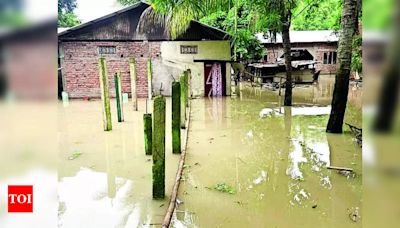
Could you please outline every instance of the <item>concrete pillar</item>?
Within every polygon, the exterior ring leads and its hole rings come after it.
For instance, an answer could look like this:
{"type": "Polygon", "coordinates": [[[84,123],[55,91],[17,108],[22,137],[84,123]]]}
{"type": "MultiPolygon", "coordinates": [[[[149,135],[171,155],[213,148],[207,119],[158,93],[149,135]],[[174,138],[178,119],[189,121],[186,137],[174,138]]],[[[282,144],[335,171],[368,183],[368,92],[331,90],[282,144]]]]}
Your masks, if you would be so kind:
{"type": "MultiPolygon", "coordinates": [[[[189,107],[189,105],[190,92],[189,83],[190,71],[189,69],[185,71],[184,70],[185,80],[185,103],[186,107],[189,107]]],[[[187,119],[187,116],[186,117],[187,119]]]]}
{"type": "Polygon", "coordinates": [[[187,77],[188,91],[188,100],[192,98],[192,74],[190,69],[187,69],[188,79],[187,77]]]}
{"type": "Polygon", "coordinates": [[[148,155],[152,155],[152,115],[147,113],[143,115],[144,129],[144,138],[145,154],[148,155]]]}
{"type": "Polygon", "coordinates": [[[135,112],[136,111],[138,110],[137,97],[137,89],[136,85],[137,79],[136,65],[136,61],[134,58],[130,58],[129,61],[130,72],[131,86],[131,96],[133,104],[133,108],[135,112]]]}
{"type": "Polygon", "coordinates": [[[114,76],[116,97],[117,113],[118,118],[118,122],[122,122],[124,121],[123,110],[122,93],[121,89],[122,89],[121,83],[121,79],[120,72],[116,72],[114,76]]]}
{"type": "Polygon", "coordinates": [[[148,99],[151,100],[152,98],[152,64],[151,59],[149,59],[147,65],[148,81],[148,99]]]}
{"type": "Polygon", "coordinates": [[[68,93],[64,91],[63,91],[61,95],[62,95],[62,98],[63,106],[66,107],[69,105],[69,100],[68,93]]]}
{"type": "Polygon", "coordinates": [[[181,153],[181,136],[180,131],[181,117],[181,95],[180,82],[174,82],[176,81],[172,82],[172,143],[173,153],[181,153]]]}
{"type": "Polygon", "coordinates": [[[180,77],[180,81],[181,99],[181,128],[185,128],[186,114],[186,100],[185,102],[186,96],[186,85],[185,80],[186,82],[185,75],[187,74],[183,73],[180,77]]]}
{"type": "Polygon", "coordinates": [[[105,60],[104,56],[99,59],[99,74],[100,82],[101,94],[103,110],[103,115],[104,131],[108,131],[112,130],[111,113],[110,106],[109,91],[107,73],[105,60]]]}
{"type": "Polygon", "coordinates": [[[153,165],[152,169],[153,177],[153,198],[157,199],[161,199],[165,197],[165,126],[166,102],[164,96],[157,96],[154,100],[154,104],[153,113],[154,117],[153,138],[153,148],[152,152],[153,158],[153,165]]]}

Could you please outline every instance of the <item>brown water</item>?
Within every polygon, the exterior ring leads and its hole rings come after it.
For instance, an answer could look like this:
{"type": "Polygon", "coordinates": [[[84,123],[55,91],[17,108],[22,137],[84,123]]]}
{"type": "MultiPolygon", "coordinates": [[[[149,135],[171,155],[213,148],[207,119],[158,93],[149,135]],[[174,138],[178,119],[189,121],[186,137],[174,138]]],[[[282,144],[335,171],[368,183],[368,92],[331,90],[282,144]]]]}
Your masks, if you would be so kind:
{"type": "MultiPolygon", "coordinates": [[[[347,128],[344,134],[336,135],[324,133],[328,118],[330,99],[333,88],[333,77],[324,76],[318,85],[298,88],[294,88],[294,106],[290,108],[279,107],[281,102],[274,92],[261,89],[246,88],[236,98],[192,99],[191,121],[186,162],[186,167],[178,198],[184,203],[178,207],[174,227],[357,227],[361,227],[362,214],[361,207],[362,202],[361,149],[354,141],[347,128]],[[325,166],[340,166],[354,169],[355,176],[346,177],[333,170],[328,170],[325,166]],[[215,185],[223,183],[231,187],[232,194],[215,190],[215,185]]],[[[361,112],[357,102],[361,102],[360,90],[351,90],[350,98],[346,121],[361,126],[361,112]]]]}
{"type": "MultiPolygon", "coordinates": [[[[277,97],[277,92],[257,89],[247,89],[236,98],[192,100],[192,118],[185,174],[178,198],[184,202],[178,209],[177,218],[188,227],[306,227],[360,226],[363,214],[360,209],[361,218],[356,222],[349,220],[349,213],[357,207],[361,207],[361,150],[352,140],[352,135],[347,132],[342,135],[328,135],[324,132],[327,116],[300,115],[327,113],[333,88],[332,77],[323,77],[317,86],[295,88],[294,93],[295,107],[290,110],[279,109],[281,101],[277,97]],[[357,174],[355,178],[347,178],[324,168],[328,161],[330,165],[354,168],[357,174]],[[234,188],[235,194],[221,193],[212,188],[222,181],[234,188]],[[260,112],[266,116],[261,119],[260,112]]],[[[33,227],[94,227],[159,227],[166,210],[180,155],[171,155],[170,130],[166,135],[166,200],[153,200],[151,196],[151,157],[144,155],[142,115],[145,109],[145,101],[141,99],[138,113],[125,106],[125,123],[116,123],[116,106],[113,99],[111,104],[113,117],[113,131],[104,133],[100,101],[82,101],[72,100],[68,106],[40,103],[0,104],[0,146],[0,195],[6,196],[7,184],[30,184],[34,186],[34,213],[20,214],[8,214],[6,200],[0,200],[0,227],[23,227],[29,224],[33,227]]],[[[353,89],[349,96],[350,104],[346,113],[346,121],[361,127],[361,90],[353,89]]],[[[167,129],[170,129],[170,100],[167,98],[167,129]]]]}
{"type": "MultiPolygon", "coordinates": [[[[171,135],[168,130],[166,136],[166,198],[162,200],[152,200],[152,163],[151,156],[146,156],[144,150],[143,127],[143,115],[145,108],[145,100],[139,100],[139,112],[134,112],[126,103],[124,108],[125,122],[117,123],[115,102],[111,101],[113,126],[113,130],[104,133],[100,101],[71,101],[68,107],[60,107],[59,117],[60,129],[60,147],[58,177],[59,216],[58,221],[60,227],[158,227],[161,223],[167,207],[179,160],[179,155],[172,155],[171,144],[171,135]],[[72,155],[82,153],[74,159],[72,155]]],[[[170,114],[170,100],[167,98],[167,129],[171,127],[170,114]]]]}

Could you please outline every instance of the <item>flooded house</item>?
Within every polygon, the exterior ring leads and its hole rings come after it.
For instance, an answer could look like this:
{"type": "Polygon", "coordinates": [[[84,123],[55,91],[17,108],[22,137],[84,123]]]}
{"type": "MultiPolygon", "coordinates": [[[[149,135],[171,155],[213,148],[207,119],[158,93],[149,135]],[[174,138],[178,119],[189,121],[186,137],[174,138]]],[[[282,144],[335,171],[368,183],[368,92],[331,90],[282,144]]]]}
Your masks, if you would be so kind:
{"type": "Polygon", "coordinates": [[[71,98],[100,98],[100,91],[98,65],[98,60],[102,55],[106,61],[111,95],[114,96],[114,73],[120,70],[122,79],[122,92],[131,94],[131,85],[129,63],[130,58],[135,58],[137,78],[136,85],[138,97],[147,97],[149,87],[153,95],[162,94],[167,96],[171,95],[171,81],[178,80],[182,70],[191,69],[191,96],[225,96],[230,95],[230,70],[231,49],[229,39],[225,32],[193,20],[186,32],[173,40],[163,25],[155,23],[151,26],[139,26],[143,20],[142,14],[151,6],[143,2],[139,3],[80,25],[58,32],[60,67],[63,91],[67,92],[71,98]],[[152,79],[150,88],[148,81],[149,61],[151,65],[152,79]]]}
{"type": "MultiPolygon", "coordinates": [[[[317,63],[316,66],[316,70],[321,70],[321,73],[326,74],[332,74],[336,73],[336,67],[337,51],[339,38],[339,34],[332,30],[321,30],[317,31],[290,31],[290,39],[293,51],[302,50],[309,53],[317,63]]],[[[264,59],[264,63],[276,63],[281,58],[283,58],[282,36],[276,33],[276,38],[269,34],[256,33],[258,39],[264,46],[267,50],[267,54],[264,59]]]]}
{"type": "MultiPolygon", "coordinates": [[[[338,34],[330,30],[321,30],[319,31],[290,31],[290,37],[292,48],[292,63],[294,80],[298,82],[309,81],[314,81],[316,72],[320,72],[322,74],[336,74],[336,68],[337,50],[339,38],[338,34]]],[[[284,76],[285,68],[282,40],[282,35],[278,34],[274,35],[270,34],[257,33],[256,36],[266,49],[267,52],[262,63],[255,63],[251,65],[254,69],[255,73],[259,75],[265,82],[265,78],[275,81],[279,81],[280,76],[284,76]]]]}

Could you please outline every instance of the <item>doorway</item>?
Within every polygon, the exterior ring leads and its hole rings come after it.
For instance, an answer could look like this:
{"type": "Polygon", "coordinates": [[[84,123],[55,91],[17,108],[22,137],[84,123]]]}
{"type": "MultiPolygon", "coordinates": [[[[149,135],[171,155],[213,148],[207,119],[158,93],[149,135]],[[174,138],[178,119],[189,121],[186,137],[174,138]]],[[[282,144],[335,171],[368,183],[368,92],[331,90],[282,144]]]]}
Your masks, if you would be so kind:
{"type": "Polygon", "coordinates": [[[226,74],[225,63],[217,62],[205,62],[204,65],[204,96],[215,97],[222,96],[226,96],[226,74]]]}

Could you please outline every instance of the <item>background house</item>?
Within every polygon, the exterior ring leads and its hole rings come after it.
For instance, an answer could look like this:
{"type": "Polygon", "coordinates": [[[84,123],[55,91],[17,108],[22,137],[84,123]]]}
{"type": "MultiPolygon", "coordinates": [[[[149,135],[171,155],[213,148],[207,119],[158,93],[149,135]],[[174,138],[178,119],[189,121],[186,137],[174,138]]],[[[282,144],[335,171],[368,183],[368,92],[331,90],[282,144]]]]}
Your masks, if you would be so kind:
{"type": "Polygon", "coordinates": [[[68,92],[71,98],[94,97],[100,97],[100,89],[98,71],[98,58],[103,55],[106,60],[111,95],[114,95],[114,83],[113,76],[116,71],[120,71],[122,78],[122,92],[131,93],[129,66],[129,58],[134,57],[136,60],[138,97],[147,97],[148,84],[147,79],[147,63],[151,59],[153,72],[152,89],[153,94],[159,94],[170,95],[171,82],[178,79],[183,70],[191,68],[191,76],[192,96],[212,95],[213,77],[218,76],[222,85],[222,95],[230,95],[230,72],[231,51],[229,38],[224,31],[208,26],[196,21],[192,21],[188,30],[176,39],[172,40],[161,25],[150,27],[141,32],[137,29],[141,15],[150,6],[144,2],[139,3],[116,12],[72,28],[63,31],[58,33],[59,45],[59,51],[62,79],[62,86],[64,91],[68,92]]]}
{"type": "MultiPolygon", "coordinates": [[[[290,31],[290,36],[292,48],[292,56],[295,54],[295,50],[304,50],[310,53],[314,60],[318,62],[316,65],[316,70],[321,70],[321,73],[332,74],[336,73],[336,65],[338,41],[339,39],[338,34],[333,31],[329,30],[321,30],[319,31],[290,31]]],[[[283,53],[282,38],[281,34],[276,34],[275,40],[270,34],[257,33],[256,36],[265,47],[267,50],[267,54],[264,59],[264,62],[269,63],[275,63],[278,58],[283,58],[283,53]]]]}

